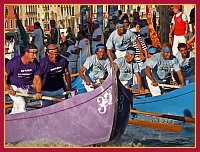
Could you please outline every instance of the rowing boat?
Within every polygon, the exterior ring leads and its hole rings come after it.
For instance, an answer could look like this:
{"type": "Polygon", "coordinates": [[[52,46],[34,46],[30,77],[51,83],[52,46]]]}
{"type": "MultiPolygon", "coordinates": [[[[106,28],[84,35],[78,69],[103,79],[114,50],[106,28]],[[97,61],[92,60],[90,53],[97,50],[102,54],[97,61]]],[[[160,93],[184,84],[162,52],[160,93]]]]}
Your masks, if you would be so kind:
{"type": "Polygon", "coordinates": [[[10,143],[22,141],[27,140],[32,140],[36,139],[43,138],[51,139],[64,142],[71,145],[80,146],[84,146],[107,142],[115,139],[120,137],[124,132],[129,119],[130,103],[132,100],[132,96],[130,91],[124,87],[116,77],[115,71],[113,67],[109,75],[102,85],[93,91],[86,93],[80,94],[68,99],[48,107],[16,114],[7,114],[5,117],[5,131],[6,143],[10,143]]]}
{"type": "Polygon", "coordinates": [[[169,114],[173,115],[186,117],[190,117],[194,118],[195,116],[195,85],[194,83],[190,83],[185,86],[162,95],[151,97],[136,97],[136,99],[134,99],[134,109],[140,110],[142,111],[153,112],[163,114],[169,114]]]}

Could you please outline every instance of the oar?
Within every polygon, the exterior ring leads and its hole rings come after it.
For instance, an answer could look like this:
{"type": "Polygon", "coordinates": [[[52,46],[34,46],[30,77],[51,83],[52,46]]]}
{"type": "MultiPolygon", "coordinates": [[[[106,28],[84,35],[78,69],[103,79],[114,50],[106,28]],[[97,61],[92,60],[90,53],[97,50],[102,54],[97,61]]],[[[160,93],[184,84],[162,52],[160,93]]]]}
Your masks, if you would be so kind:
{"type": "Polygon", "coordinates": [[[162,87],[175,88],[180,88],[180,86],[173,85],[167,84],[157,84],[162,87]]]}
{"type": "Polygon", "coordinates": [[[72,77],[76,77],[80,74],[78,73],[74,73],[76,74],[71,74],[71,79],[72,77]]]}
{"type": "MultiPolygon", "coordinates": [[[[51,97],[47,96],[42,96],[42,98],[40,99],[48,100],[61,102],[65,100],[64,99],[51,97]]],[[[27,97],[31,98],[35,98],[35,95],[33,94],[29,94],[16,92],[16,95],[19,96],[27,97]]],[[[7,90],[5,93],[8,94],[7,90]]]]}
{"type": "MultiPolygon", "coordinates": [[[[27,107],[34,108],[38,108],[38,109],[42,107],[36,104],[27,104],[27,107]]],[[[8,103],[10,104],[5,105],[5,108],[12,108],[13,106],[13,102],[8,103]]]]}
{"type": "Polygon", "coordinates": [[[129,124],[133,124],[139,126],[151,128],[156,129],[163,130],[171,132],[181,132],[182,130],[182,126],[180,125],[168,124],[155,122],[151,122],[142,120],[137,120],[133,119],[135,120],[129,120],[128,122],[129,124]]]}
{"type": "Polygon", "coordinates": [[[182,121],[191,123],[195,123],[195,118],[185,117],[172,115],[164,114],[160,114],[151,112],[147,112],[136,110],[131,109],[130,111],[131,113],[135,113],[147,115],[159,117],[171,119],[182,121]]]}

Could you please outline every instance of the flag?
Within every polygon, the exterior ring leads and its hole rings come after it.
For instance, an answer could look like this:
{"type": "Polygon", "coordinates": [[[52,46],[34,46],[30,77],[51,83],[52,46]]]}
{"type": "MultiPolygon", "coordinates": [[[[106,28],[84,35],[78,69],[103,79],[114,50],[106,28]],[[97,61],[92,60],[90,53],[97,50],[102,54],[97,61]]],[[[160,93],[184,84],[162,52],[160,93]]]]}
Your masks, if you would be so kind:
{"type": "Polygon", "coordinates": [[[152,40],[152,46],[154,46],[158,48],[161,48],[161,44],[156,32],[154,29],[151,19],[150,13],[149,10],[148,5],[146,5],[146,14],[148,26],[150,35],[150,39],[152,40]]]}

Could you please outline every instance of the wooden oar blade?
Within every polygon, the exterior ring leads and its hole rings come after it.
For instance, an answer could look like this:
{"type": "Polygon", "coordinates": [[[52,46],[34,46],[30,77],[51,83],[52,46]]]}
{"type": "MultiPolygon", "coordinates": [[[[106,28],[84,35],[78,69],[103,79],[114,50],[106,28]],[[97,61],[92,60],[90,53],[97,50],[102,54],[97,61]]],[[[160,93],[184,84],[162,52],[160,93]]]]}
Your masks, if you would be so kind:
{"type": "Polygon", "coordinates": [[[133,113],[141,114],[153,116],[165,118],[172,119],[180,121],[182,121],[190,123],[195,123],[195,118],[185,117],[172,115],[164,114],[155,113],[151,112],[147,112],[138,110],[135,110],[131,109],[130,112],[133,113]]]}
{"type": "Polygon", "coordinates": [[[181,125],[169,124],[155,122],[151,122],[142,120],[137,120],[133,119],[135,120],[129,120],[128,123],[131,124],[139,126],[151,128],[156,129],[163,130],[171,132],[180,132],[182,131],[182,127],[181,125]]]}

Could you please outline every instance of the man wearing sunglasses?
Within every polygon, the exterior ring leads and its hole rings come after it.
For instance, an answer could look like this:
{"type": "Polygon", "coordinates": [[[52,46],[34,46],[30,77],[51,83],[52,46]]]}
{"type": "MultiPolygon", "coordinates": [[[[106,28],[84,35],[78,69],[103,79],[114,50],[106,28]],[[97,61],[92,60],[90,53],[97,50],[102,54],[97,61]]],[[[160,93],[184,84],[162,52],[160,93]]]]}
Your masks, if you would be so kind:
{"type": "MultiPolygon", "coordinates": [[[[65,97],[62,95],[65,90],[71,91],[74,90],[71,86],[71,79],[70,74],[68,70],[68,61],[60,56],[59,57],[58,50],[58,49],[55,44],[49,44],[47,47],[47,52],[46,50],[47,55],[45,58],[41,59],[40,63],[40,67],[42,80],[42,94],[48,96],[59,98],[65,97]],[[63,75],[65,76],[65,80],[67,84],[65,84],[64,80],[63,75]]],[[[46,101],[42,101],[42,106],[44,107],[57,103],[56,101],[44,100],[46,101]]]]}

